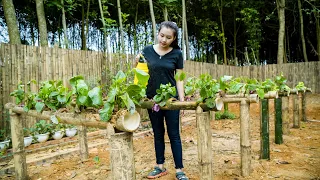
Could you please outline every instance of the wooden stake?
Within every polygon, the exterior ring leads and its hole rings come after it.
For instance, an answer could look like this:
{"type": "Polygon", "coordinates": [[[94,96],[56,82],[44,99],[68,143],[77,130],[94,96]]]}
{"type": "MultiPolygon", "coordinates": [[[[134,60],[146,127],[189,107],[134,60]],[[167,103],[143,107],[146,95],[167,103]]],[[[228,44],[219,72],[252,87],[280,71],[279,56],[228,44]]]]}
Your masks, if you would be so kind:
{"type": "Polygon", "coordinates": [[[196,112],[197,135],[198,157],[200,179],[203,180],[212,180],[213,178],[213,171],[212,166],[213,168],[212,159],[212,138],[209,114],[209,111],[203,113],[203,109],[199,106],[198,105],[196,112]]]}
{"type": "Polygon", "coordinates": [[[282,100],[281,98],[277,98],[274,100],[275,114],[275,143],[277,144],[281,144],[283,143],[282,130],[282,100]]]}
{"type": "Polygon", "coordinates": [[[251,151],[250,132],[250,112],[249,114],[250,109],[250,105],[247,101],[243,100],[241,102],[240,122],[240,137],[241,157],[241,175],[245,177],[250,175],[251,167],[251,151]]]}
{"type": "Polygon", "coordinates": [[[109,141],[110,151],[110,159],[112,175],[112,179],[115,180],[134,180],[136,179],[135,172],[135,168],[133,152],[133,133],[127,132],[121,132],[123,133],[119,133],[111,134],[110,137],[109,141]]]}
{"type": "Polygon", "coordinates": [[[290,125],[289,114],[289,98],[288,96],[284,96],[280,98],[282,98],[282,128],[283,134],[288,135],[290,132],[289,123],[290,125]]]}
{"type": "Polygon", "coordinates": [[[82,125],[77,127],[78,131],[78,135],[79,145],[80,155],[81,161],[84,161],[88,159],[88,151],[87,134],[87,127],[82,125]]]}
{"type": "Polygon", "coordinates": [[[17,180],[28,180],[27,171],[26,157],[24,147],[23,129],[22,122],[19,115],[14,113],[10,113],[11,123],[11,129],[12,143],[12,147],[14,159],[15,175],[17,180]]]}
{"type": "Polygon", "coordinates": [[[293,128],[298,128],[300,127],[299,114],[299,96],[296,94],[295,94],[291,97],[293,97],[293,128]]]}
{"type": "Polygon", "coordinates": [[[260,145],[260,158],[263,159],[270,159],[270,153],[269,134],[269,118],[268,103],[268,99],[262,99],[260,105],[260,117],[261,121],[260,126],[260,136],[261,140],[260,145]]]}

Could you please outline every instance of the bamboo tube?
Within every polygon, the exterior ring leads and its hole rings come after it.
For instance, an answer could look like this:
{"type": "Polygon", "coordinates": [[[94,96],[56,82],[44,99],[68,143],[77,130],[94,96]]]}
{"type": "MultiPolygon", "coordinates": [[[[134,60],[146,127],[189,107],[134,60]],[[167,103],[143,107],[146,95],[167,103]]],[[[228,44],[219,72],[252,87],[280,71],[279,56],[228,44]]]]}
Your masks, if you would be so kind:
{"type": "Polygon", "coordinates": [[[12,143],[12,147],[14,159],[15,175],[17,180],[26,180],[28,179],[27,170],[26,158],[24,146],[23,129],[22,122],[19,115],[15,113],[11,113],[10,115],[11,121],[11,129],[12,143]]]}
{"type": "Polygon", "coordinates": [[[251,151],[250,132],[250,117],[249,115],[250,105],[247,101],[243,100],[241,102],[240,122],[240,136],[241,156],[241,175],[245,177],[250,175],[251,163],[251,151]]]}
{"type": "Polygon", "coordinates": [[[302,94],[302,98],[301,102],[302,100],[302,106],[301,104],[302,108],[302,121],[306,122],[307,121],[306,114],[306,93],[300,93],[302,94]]]}
{"type": "Polygon", "coordinates": [[[270,159],[270,153],[269,134],[269,120],[268,103],[268,99],[262,99],[260,102],[260,124],[260,146],[260,158],[263,159],[270,159]]]}
{"type": "Polygon", "coordinates": [[[213,179],[213,175],[212,152],[212,137],[210,123],[209,115],[209,111],[205,112],[203,110],[200,106],[198,106],[196,112],[197,135],[198,157],[200,179],[203,180],[211,180],[213,179]]]}
{"type": "Polygon", "coordinates": [[[298,91],[297,89],[291,89],[289,93],[285,92],[279,92],[279,96],[288,96],[288,94],[298,94],[300,92],[305,93],[310,92],[308,93],[312,93],[312,92],[311,88],[307,88],[305,91],[301,90],[298,91]]]}
{"type": "Polygon", "coordinates": [[[27,112],[24,111],[22,107],[18,107],[14,105],[11,103],[7,103],[5,106],[6,109],[11,109],[13,113],[14,112],[18,114],[31,116],[33,117],[37,117],[37,118],[46,120],[51,121],[50,119],[52,115],[55,115],[57,119],[58,119],[60,123],[70,124],[77,125],[83,125],[89,127],[94,127],[104,129],[106,129],[107,125],[107,122],[98,121],[95,119],[85,119],[79,115],[73,115],[73,117],[71,117],[71,115],[67,113],[56,113],[48,112],[38,113],[38,112],[34,110],[30,110],[27,112]]]}
{"type": "Polygon", "coordinates": [[[290,133],[290,129],[289,124],[290,124],[289,113],[289,97],[287,96],[283,96],[282,98],[281,96],[282,102],[282,128],[283,134],[288,135],[290,133]]]}
{"type": "MultiPolygon", "coordinates": [[[[208,106],[204,103],[199,103],[195,101],[183,101],[183,102],[175,100],[176,99],[169,99],[166,105],[167,106],[160,107],[161,110],[194,110],[199,106],[205,111],[212,110],[216,110],[214,111],[221,110],[223,106],[223,100],[219,98],[216,98],[215,103],[216,101],[216,107],[212,108],[206,107],[208,106]]],[[[140,101],[140,106],[137,107],[148,109],[152,109],[154,102],[147,99],[140,101]]]]}
{"type": "Polygon", "coordinates": [[[109,141],[110,151],[110,159],[112,179],[115,180],[135,180],[136,178],[133,148],[133,133],[127,132],[121,132],[123,133],[119,133],[111,134],[110,137],[109,141]]]}
{"type": "Polygon", "coordinates": [[[294,94],[293,97],[293,128],[298,128],[300,127],[299,116],[299,96],[296,94],[294,94]]]}
{"type": "Polygon", "coordinates": [[[79,143],[80,157],[81,161],[84,161],[88,159],[89,155],[88,151],[87,134],[87,127],[82,125],[80,126],[78,126],[78,137],[79,143]]]}
{"type": "Polygon", "coordinates": [[[222,101],[225,103],[239,103],[243,100],[244,100],[251,103],[255,103],[259,102],[259,98],[257,94],[249,94],[251,95],[246,95],[243,97],[242,97],[238,95],[225,95],[223,99],[222,97],[222,101]]]}
{"type": "Polygon", "coordinates": [[[275,114],[275,143],[277,144],[281,144],[283,143],[282,130],[282,100],[281,98],[277,98],[274,100],[275,114]]]}
{"type": "Polygon", "coordinates": [[[136,111],[132,114],[125,109],[118,111],[112,118],[110,122],[113,124],[114,124],[115,128],[121,131],[128,132],[132,132],[139,128],[140,122],[140,116],[138,112],[136,111]]]}
{"type": "Polygon", "coordinates": [[[278,98],[278,92],[276,91],[270,91],[266,93],[265,92],[264,99],[273,99],[278,98]]]}

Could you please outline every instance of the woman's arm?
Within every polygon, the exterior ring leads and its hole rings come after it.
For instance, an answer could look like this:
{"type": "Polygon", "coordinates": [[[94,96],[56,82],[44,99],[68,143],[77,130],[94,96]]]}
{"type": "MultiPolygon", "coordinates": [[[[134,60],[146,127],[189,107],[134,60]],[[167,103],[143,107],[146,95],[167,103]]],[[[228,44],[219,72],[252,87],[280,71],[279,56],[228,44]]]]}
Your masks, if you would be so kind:
{"type": "MultiPolygon", "coordinates": [[[[179,80],[176,80],[176,84],[179,97],[180,102],[181,101],[184,101],[184,82],[179,80]]],[[[184,71],[181,69],[177,69],[177,72],[176,73],[180,71],[184,71]]]]}

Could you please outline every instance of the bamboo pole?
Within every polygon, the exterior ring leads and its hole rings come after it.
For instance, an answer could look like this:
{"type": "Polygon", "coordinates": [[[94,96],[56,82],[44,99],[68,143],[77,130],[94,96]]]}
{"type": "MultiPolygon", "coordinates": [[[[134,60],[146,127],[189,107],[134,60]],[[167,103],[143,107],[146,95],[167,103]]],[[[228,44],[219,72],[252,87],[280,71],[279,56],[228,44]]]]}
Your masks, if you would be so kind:
{"type": "Polygon", "coordinates": [[[270,155],[269,132],[269,122],[268,103],[268,99],[262,99],[260,102],[260,124],[260,129],[261,127],[260,134],[260,158],[263,159],[270,159],[270,155]]]}
{"type": "Polygon", "coordinates": [[[259,98],[257,94],[248,94],[250,95],[246,94],[242,95],[243,94],[239,94],[237,95],[225,95],[222,99],[224,103],[239,103],[243,100],[247,101],[248,102],[255,103],[259,102],[259,98]]]}
{"type": "Polygon", "coordinates": [[[289,124],[290,126],[289,111],[289,98],[288,96],[284,96],[280,98],[282,98],[282,128],[283,134],[288,135],[290,133],[290,129],[289,124]]]}
{"type": "Polygon", "coordinates": [[[213,175],[212,152],[212,137],[210,123],[209,115],[209,111],[204,112],[202,108],[199,106],[196,111],[196,121],[197,127],[198,157],[200,179],[203,180],[211,180],[213,179],[213,175]]]}
{"type": "Polygon", "coordinates": [[[135,180],[136,178],[133,148],[133,133],[129,132],[123,132],[119,133],[109,134],[110,136],[109,140],[110,152],[110,159],[112,179],[115,180],[135,180]]]}
{"type": "Polygon", "coordinates": [[[23,129],[22,122],[19,115],[15,113],[10,113],[11,123],[11,129],[12,143],[12,147],[14,159],[15,175],[17,180],[26,180],[28,179],[27,170],[26,158],[24,146],[23,129]]]}
{"type": "Polygon", "coordinates": [[[240,136],[241,156],[241,175],[245,177],[250,175],[251,159],[251,151],[250,132],[250,118],[249,113],[250,109],[250,105],[247,101],[243,100],[241,101],[240,124],[240,136]]]}
{"type": "Polygon", "coordinates": [[[275,116],[275,143],[277,144],[281,144],[283,143],[282,130],[282,100],[281,98],[277,98],[274,100],[275,116]]]}
{"type": "Polygon", "coordinates": [[[299,114],[299,96],[296,94],[294,94],[293,97],[293,128],[298,128],[300,127],[299,114]]]}
{"type": "Polygon", "coordinates": [[[80,153],[80,157],[81,161],[84,161],[88,159],[89,155],[88,151],[87,134],[87,127],[82,125],[77,127],[78,131],[79,148],[80,153]]]}
{"type": "MultiPolygon", "coordinates": [[[[210,108],[204,103],[199,103],[195,101],[185,101],[181,102],[174,99],[169,99],[167,102],[166,106],[160,107],[161,110],[194,110],[199,106],[204,110],[206,111],[211,110],[218,111],[222,109],[223,105],[223,100],[219,98],[216,98],[215,103],[216,101],[216,105],[214,108],[210,108]]],[[[152,109],[154,102],[147,99],[140,101],[138,107],[148,109],[152,109]]]]}

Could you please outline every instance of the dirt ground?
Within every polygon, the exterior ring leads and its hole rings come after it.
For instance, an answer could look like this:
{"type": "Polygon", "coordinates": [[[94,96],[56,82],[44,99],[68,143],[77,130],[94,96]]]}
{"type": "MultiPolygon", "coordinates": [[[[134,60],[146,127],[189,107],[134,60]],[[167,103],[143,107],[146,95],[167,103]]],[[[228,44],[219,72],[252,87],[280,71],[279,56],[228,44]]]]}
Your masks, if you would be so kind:
{"type": "MultiPolygon", "coordinates": [[[[229,104],[229,110],[236,114],[237,119],[232,120],[221,120],[211,121],[213,141],[212,145],[213,163],[214,179],[273,179],[307,179],[320,180],[320,95],[307,95],[307,119],[312,121],[301,122],[301,127],[297,129],[290,128],[290,135],[283,135],[284,143],[280,145],[274,144],[274,113],[273,100],[269,101],[270,141],[270,160],[259,160],[260,142],[260,127],[259,104],[251,104],[250,109],[252,157],[251,166],[251,176],[244,178],[240,175],[240,132],[239,105],[235,104],[229,104]]],[[[90,155],[89,159],[85,162],[81,162],[77,154],[58,159],[50,163],[45,163],[41,165],[28,165],[28,173],[31,180],[63,180],[67,179],[88,180],[110,179],[110,169],[108,145],[101,146],[103,147],[89,149],[90,155]],[[99,157],[99,162],[94,160],[95,157],[99,157]]],[[[197,143],[196,124],[194,111],[188,111],[183,118],[182,138],[183,144],[184,170],[191,180],[198,180],[199,176],[197,150],[197,143]]],[[[152,169],[155,164],[155,158],[153,144],[153,137],[151,133],[147,133],[142,137],[134,138],[134,149],[136,173],[136,179],[140,180],[145,178],[148,172],[152,169]]],[[[173,180],[175,176],[174,164],[169,142],[167,137],[166,149],[165,153],[166,159],[165,167],[169,170],[169,174],[159,179],[165,180],[173,180]]],[[[14,179],[14,175],[6,175],[1,178],[8,179],[14,179]]],[[[292,107],[290,106],[291,120],[292,118],[292,107]]]]}

